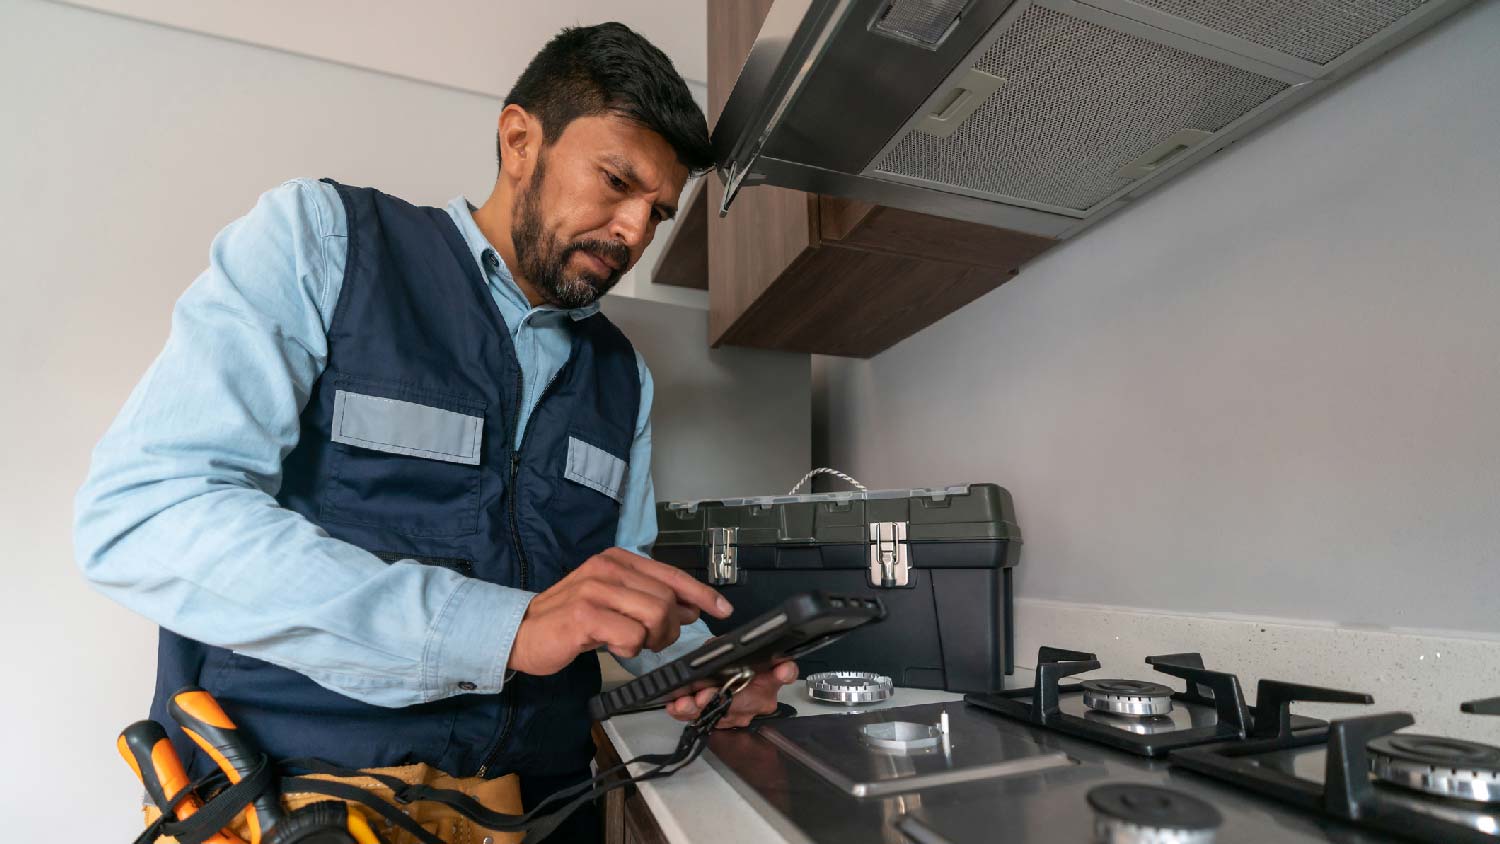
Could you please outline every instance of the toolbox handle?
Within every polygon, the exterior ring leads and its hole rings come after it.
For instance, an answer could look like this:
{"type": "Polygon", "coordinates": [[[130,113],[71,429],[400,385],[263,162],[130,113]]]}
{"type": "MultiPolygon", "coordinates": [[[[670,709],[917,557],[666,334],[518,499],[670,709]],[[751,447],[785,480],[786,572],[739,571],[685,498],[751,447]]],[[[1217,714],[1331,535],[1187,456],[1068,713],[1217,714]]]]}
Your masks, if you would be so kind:
{"type": "Polygon", "coordinates": [[[823,474],[833,475],[849,483],[862,492],[868,492],[867,488],[854,478],[840,471],[826,467],[818,467],[808,472],[797,482],[787,494],[789,496],[797,495],[800,488],[814,477],[823,474]]]}

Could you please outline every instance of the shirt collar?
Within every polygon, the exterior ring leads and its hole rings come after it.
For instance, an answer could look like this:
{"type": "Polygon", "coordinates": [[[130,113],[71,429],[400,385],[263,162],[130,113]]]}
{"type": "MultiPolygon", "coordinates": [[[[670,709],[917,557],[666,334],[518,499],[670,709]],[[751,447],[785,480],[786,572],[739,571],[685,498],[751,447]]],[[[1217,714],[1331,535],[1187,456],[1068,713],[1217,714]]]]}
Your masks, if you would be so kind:
{"type": "Polygon", "coordinates": [[[484,273],[493,275],[498,281],[498,286],[519,305],[529,310],[565,312],[574,321],[583,320],[599,312],[600,306],[597,301],[585,307],[565,310],[545,304],[532,308],[524,293],[519,287],[504,260],[486,238],[472,217],[473,206],[461,195],[449,201],[445,209],[457,226],[476,262],[484,273]]]}

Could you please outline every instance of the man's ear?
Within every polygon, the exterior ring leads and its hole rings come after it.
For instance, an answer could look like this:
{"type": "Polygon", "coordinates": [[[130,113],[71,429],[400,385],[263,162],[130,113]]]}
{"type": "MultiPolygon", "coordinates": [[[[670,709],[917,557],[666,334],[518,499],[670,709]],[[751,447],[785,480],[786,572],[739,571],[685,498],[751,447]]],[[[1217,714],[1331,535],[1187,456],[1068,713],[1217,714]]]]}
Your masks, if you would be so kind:
{"type": "Polygon", "coordinates": [[[540,122],[518,105],[513,103],[504,107],[498,119],[497,135],[501,156],[501,172],[517,182],[525,183],[529,179],[542,143],[542,128],[540,122]]]}

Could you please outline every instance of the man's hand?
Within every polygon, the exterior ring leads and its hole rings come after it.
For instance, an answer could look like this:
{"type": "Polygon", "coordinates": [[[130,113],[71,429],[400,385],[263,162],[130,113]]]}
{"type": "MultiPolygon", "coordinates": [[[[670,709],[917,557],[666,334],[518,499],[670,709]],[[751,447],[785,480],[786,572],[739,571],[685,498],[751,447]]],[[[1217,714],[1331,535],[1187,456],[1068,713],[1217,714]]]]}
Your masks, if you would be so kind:
{"type": "Polygon", "coordinates": [[[532,599],[517,631],[507,667],[526,674],[551,675],[569,665],[577,656],[603,646],[619,658],[635,657],[642,649],[661,650],[677,640],[681,626],[697,620],[701,610],[723,619],[731,614],[732,606],[717,592],[681,570],[615,547],[587,560],[558,583],[532,599]]]}
{"type": "MultiPolygon", "coordinates": [[[[717,724],[717,729],[747,726],[755,716],[774,712],[777,706],[777,695],[781,687],[795,682],[798,676],[798,666],[793,662],[784,662],[775,666],[770,672],[758,673],[747,686],[734,696],[729,711],[717,724]]],[[[681,721],[693,721],[712,700],[717,688],[707,688],[675,698],[667,704],[666,710],[674,718],[681,721]]]]}

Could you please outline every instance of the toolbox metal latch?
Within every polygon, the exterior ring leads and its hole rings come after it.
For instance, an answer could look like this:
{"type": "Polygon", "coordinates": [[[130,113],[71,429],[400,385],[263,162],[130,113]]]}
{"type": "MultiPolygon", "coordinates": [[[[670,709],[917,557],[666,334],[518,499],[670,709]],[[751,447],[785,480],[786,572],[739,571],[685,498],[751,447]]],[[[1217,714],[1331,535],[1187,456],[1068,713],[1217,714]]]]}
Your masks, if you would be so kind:
{"type": "Polygon", "coordinates": [[[875,522],[869,524],[869,578],[871,586],[888,588],[908,586],[910,581],[909,549],[907,542],[907,522],[875,522]]]}
{"type": "Polygon", "coordinates": [[[707,566],[707,583],[714,585],[725,585],[738,583],[737,552],[737,527],[714,527],[708,529],[709,543],[707,566]]]}

